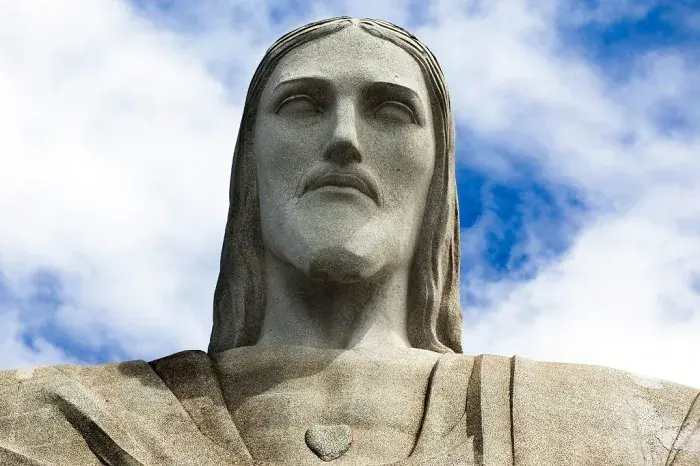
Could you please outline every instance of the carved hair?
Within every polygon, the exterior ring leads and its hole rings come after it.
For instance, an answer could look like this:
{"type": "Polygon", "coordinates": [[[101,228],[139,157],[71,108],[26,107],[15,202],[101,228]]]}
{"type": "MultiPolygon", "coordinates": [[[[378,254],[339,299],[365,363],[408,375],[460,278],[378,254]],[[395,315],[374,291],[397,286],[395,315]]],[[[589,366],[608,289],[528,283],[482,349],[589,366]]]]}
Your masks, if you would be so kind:
{"type": "Polygon", "coordinates": [[[462,318],[459,297],[459,229],[455,174],[454,123],[445,78],[435,57],[418,39],[400,27],[381,20],[338,17],[308,24],[283,36],[269,48],[254,75],[247,94],[243,116],[233,157],[229,197],[230,203],[221,257],[220,270],[214,297],[214,320],[209,349],[211,354],[232,348],[256,344],[265,312],[265,275],[259,213],[259,201],[255,161],[251,156],[253,128],[259,100],[265,83],[280,59],[293,49],[305,43],[331,34],[354,24],[371,34],[393,43],[411,54],[420,66],[430,92],[437,147],[433,177],[430,184],[425,211],[411,268],[409,288],[408,338],[413,347],[440,352],[461,352],[461,334],[462,318]]]}

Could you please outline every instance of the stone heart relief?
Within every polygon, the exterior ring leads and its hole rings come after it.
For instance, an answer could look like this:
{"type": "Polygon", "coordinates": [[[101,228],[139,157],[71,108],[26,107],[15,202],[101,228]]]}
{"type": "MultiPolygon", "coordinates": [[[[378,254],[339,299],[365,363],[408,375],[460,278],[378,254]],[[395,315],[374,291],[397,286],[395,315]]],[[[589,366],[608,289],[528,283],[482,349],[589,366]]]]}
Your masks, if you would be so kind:
{"type": "Polygon", "coordinates": [[[352,442],[350,426],[344,424],[336,425],[329,425],[313,424],[306,432],[305,439],[308,446],[322,461],[331,461],[336,459],[346,453],[352,442]]]}

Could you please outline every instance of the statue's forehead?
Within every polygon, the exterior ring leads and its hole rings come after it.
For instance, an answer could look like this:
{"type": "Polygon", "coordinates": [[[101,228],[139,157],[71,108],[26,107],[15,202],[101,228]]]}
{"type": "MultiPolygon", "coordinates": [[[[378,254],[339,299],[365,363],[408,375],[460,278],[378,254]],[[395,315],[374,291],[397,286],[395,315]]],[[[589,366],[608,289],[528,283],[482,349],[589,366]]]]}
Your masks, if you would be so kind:
{"type": "Polygon", "coordinates": [[[339,81],[351,81],[359,79],[366,81],[394,82],[413,89],[422,96],[428,94],[420,65],[409,53],[388,40],[376,37],[363,30],[358,26],[349,26],[342,30],[298,46],[289,52],[279,61],[268,80],[268,88],[273,88],[279,82],[308,76],[321,77],[339,81]]]}

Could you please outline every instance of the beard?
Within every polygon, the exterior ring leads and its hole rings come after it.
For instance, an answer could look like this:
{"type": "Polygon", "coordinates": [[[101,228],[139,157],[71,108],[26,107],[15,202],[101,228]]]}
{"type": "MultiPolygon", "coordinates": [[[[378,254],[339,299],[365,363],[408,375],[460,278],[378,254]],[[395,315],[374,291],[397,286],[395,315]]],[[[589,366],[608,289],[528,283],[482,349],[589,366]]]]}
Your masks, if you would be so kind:
{"type": "Polygon", "coordinates": [[[377,268],[371,259],[355,253],[349,250],[343,245],[337,245],[325,248],[316,252],[309,263],[308,270],[309,276],[313,279],[326,282],[349,283],[353,283],[368,278],[375,273],[370,269],[377,268]]]}

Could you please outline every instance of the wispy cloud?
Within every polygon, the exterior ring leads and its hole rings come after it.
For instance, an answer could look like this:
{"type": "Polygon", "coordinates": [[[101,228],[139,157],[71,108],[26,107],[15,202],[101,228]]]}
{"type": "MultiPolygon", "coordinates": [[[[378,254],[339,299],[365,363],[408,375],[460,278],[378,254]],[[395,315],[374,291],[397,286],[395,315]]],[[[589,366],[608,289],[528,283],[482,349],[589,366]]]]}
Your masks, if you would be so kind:
{"type": "Polygon", "coordinates": [[[698,48],[680,36],[654,42],[639,25],[673,28],[695,35],[689,15],[678,15],[668,2],[470,1],[255,2],[233,1],[122,3],[98,0],[82,3],[57,0],[50,2],[13,2],[0,5],[0,30],[6,31],[0,50],[0,125],[3,129],[0,180],[0,282],[0,366],[129,358],[151,358],[182,349],[206,347],[211,319],[211,302],[225,218],[230,159],[247,82],[267,45],[290,28],[321,17],[346,14],[384,18],[408,26],[435,51],[447,75],[458,125],[461,205],[465,215],[463,285],[466,351],[521,355],[541,359],[604,364],[700,386],[700,321],[698,303],[700,263],[700,213],[695,200],[700,194],[700,105],[698,48]],[[622,32],[621,26],[636,25],[637,43],[622,32]]]}

